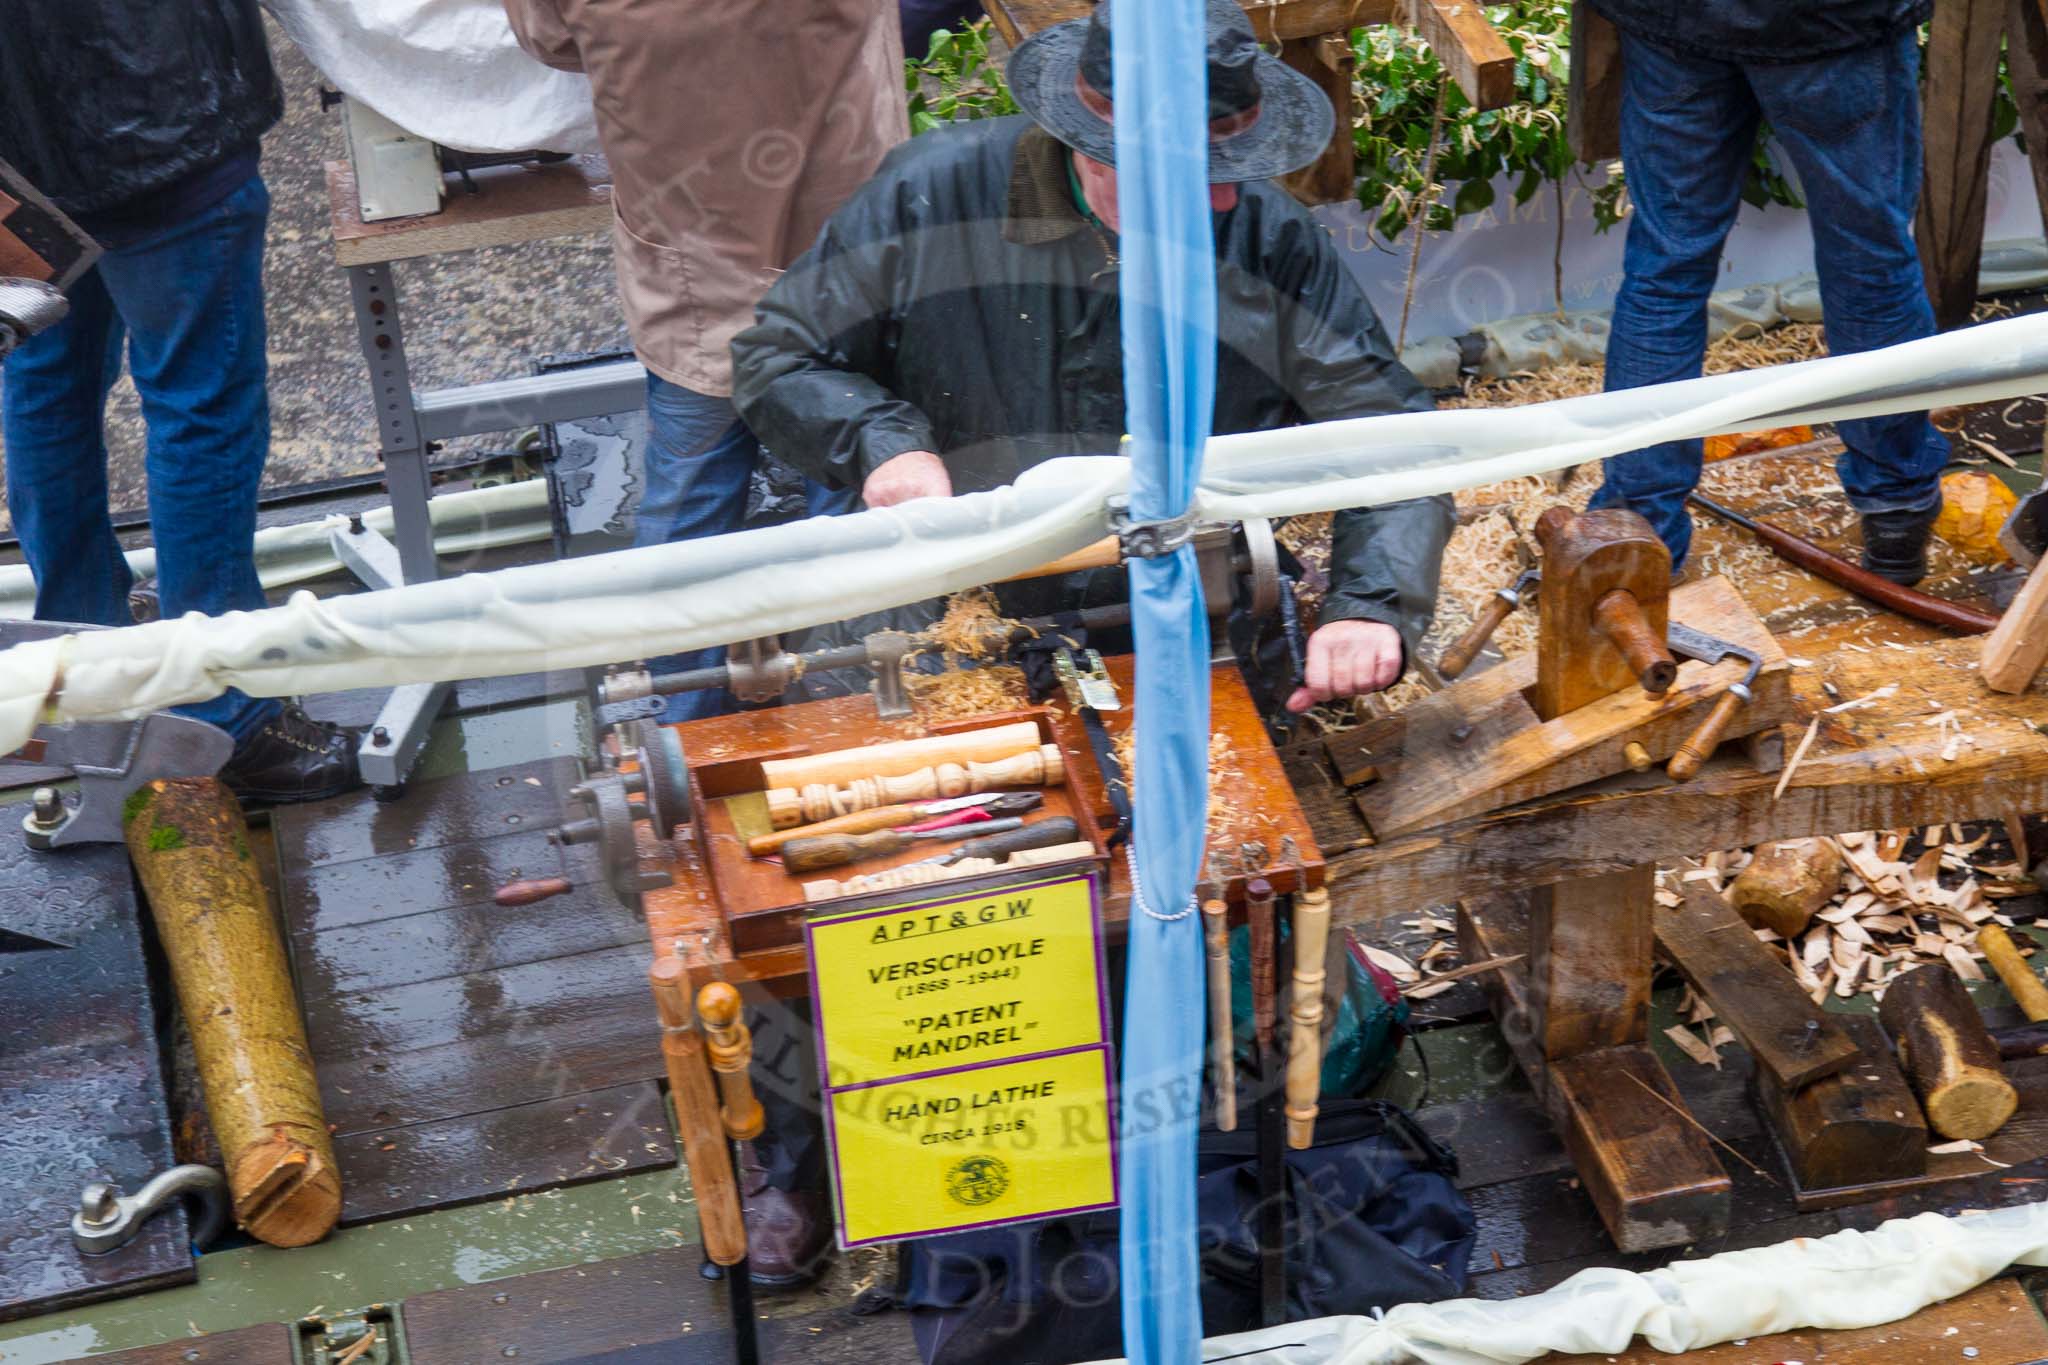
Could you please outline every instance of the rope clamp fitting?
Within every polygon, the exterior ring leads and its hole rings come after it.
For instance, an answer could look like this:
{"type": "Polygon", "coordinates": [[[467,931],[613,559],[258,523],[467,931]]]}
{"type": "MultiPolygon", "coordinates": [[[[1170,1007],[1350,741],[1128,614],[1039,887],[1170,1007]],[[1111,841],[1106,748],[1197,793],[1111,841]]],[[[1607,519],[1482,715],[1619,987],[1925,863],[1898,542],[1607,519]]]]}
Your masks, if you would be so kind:
{"type": "Polygon", "coordinates": [[[1173,554],[1192,540],[1198,521],[1192,507],[1177,517],[1158,521],[1133,521],[1130,515],[1128,496],[1118,495],[1107,499],[1108,526],[1119,541],[1122,555],[1126,558],[1157,558],[1173,554]]]}

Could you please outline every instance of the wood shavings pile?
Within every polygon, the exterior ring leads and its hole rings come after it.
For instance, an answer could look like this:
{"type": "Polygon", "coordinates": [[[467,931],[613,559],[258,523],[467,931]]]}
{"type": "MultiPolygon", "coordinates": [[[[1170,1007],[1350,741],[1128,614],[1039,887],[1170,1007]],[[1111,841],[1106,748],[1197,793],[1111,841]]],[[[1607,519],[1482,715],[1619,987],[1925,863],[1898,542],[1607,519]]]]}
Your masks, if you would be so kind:
{"type": "Polygon", "coordinates": [[[1019,624],[999,613],[993,589],[978,587],[953,594],[941,619],[924,633],[927,643],[917,653],[939,652],[957,658],[980,660],[1005,649],[1008,633],[1019,624]]]}
{"type": "MultiPolygon", "coordinates": [[[[1597,362],[1566,362],[1533,372],[1522,372],[1499,379],[1467,378],[1461,393],[1438,400],[1441,408],[1479,408],[1510,407],[1600,392],[1604,386],[1604,365],[1597,362]]],[[[1766,330],[1745,326],[1709,345],[1702,369],[1711,375],[1813,359],[1827,354],[1823,328],[1818,324],[1788,323],[1766,330]]]]}
{"type": "MultiPolygon", "coordinates": [[[[1844,863],[1843,886],[1803,932],[1790,942],[1770,929],[1753,929],[1757,938],[1776,949],[1814,1003],[1868,993],[1881,997],[1885,986],[1900,973],[1922,964],[1945,962],[1967,981],[1985,981],[1976,935],[1985,923],[2011,927],[2013,920],[1996,909],[1998,900],[2036,892],[2034,881],[2000,849],[1993,852],[1988,828],[1970,838],[1961,824],[1915,829],[1851,832],[1830,839],[1844,863]]],[[[1736,850],[1709,855],[1686,869],[1660,868],[1656,898],[1661,906],[1681,904],[1681,882],[1705,881],[1718,893],[1751,861],[1751,850],[1736,850]]]]}
{"type": "Polygon", "coordinates": [[[987,714],[1017,711],[1032,705],[1021,668],[1009,665],[984,665],[965,669],[954,668],[938,674],[906,673],[905,683],[918,717],[925,722],[944,722],[987,714]]]}
{"type": "MultiPolygon", "coordinates": [[[[1266,842],[1271,854],[1278,854],[1272,832],[1279,824],[1277,817],[1268,811],[1249,809],[1242,799],[1248,783],[1233,746],[1222,732],[1212,732],[1209,749],[1208,842],[1213,849],[1233,856],[1240,844],[1255,840],[1266,842]]],[[[1130,726],[1116,736],[1111,749],[1123,774],[1123,789],[1134,798],[1136,777],[1136,729],[1130,726]]]]}

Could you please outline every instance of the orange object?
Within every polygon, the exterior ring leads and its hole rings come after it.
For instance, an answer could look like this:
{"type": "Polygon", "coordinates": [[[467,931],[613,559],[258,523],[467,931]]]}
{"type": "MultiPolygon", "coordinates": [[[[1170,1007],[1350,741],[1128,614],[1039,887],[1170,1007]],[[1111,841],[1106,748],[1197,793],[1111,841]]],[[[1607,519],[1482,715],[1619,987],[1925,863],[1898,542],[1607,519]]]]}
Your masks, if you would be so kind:
{"type": "Polygon", "coordinates": [[[1710,436],[1704,440],[1704,460],[1710,462],[1808,443],[1815,438],[1812,428],[1804,424],[1784,427],[1710,436]]]}
{"type": "Polygon", "coordinates": [[[2008,557],[1998,541],[1998,533],[2018,501],[2016,495],[2003,480],[1985,470],[1960,470],[1945,475],[1941,481],[1943,505],[1933,528],[1936,534],[1975,563],[1994,564],[2002,562],[2008,557]]]}

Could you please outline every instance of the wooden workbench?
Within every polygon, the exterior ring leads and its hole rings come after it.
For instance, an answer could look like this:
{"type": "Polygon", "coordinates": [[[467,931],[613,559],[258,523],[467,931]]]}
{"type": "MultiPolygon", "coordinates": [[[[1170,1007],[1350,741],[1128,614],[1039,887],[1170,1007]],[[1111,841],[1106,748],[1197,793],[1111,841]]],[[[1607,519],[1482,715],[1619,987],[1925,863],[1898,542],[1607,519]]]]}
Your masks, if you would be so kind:
{"type": "Polygon", "coordinates": [[[354,169],[346,160],[328,161],[325,167],[337,264],[352,267],[485,247],[510,245],[561,236],[608,231],[613,219],[611,176],[603,156],[588,153],[554,164],[492,167],[472,172],[480,192],[469,194],[458,181],[449,181],[441,213],[366,223],[361,218],[354,169]]]}

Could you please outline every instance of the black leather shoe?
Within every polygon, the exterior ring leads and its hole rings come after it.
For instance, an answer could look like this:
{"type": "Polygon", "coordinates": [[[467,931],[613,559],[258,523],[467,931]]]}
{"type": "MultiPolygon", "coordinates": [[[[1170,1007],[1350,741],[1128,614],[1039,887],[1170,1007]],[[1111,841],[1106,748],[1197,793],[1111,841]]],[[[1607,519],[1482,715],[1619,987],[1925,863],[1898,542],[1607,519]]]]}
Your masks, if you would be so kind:
{"type": "Polygon", "coordinates": [[[831,1264],[833,1248],[832,1229],[826,1199],[822,1191],[784,1190],[772,1186],[751,1141],[738,1143],[738,1174],[748,1245],[748,1263],[751,1283],[766,1288],[793,1288],[813,1282],[831,1264]]]}
{"type": "Polygon", "coordinates": [[[314,721],[296,706],[288,706],[241,743],[218,776],[244,802],[272,805],[314,801],[337,796],[362,785],[355,754],[358,732],[353,728],[314,721]]]}
{"type": "Polygon", "coordinates": [[[1916,584],[1927,573],[1927,547],[1931,529],[1940,509],[1938,503],[1934,508],[1914,511],[1898,511],[1864,514],[1861,519],[1863,545],[1862,566],[1869,572],[1904,585],[1916,584]]]}

